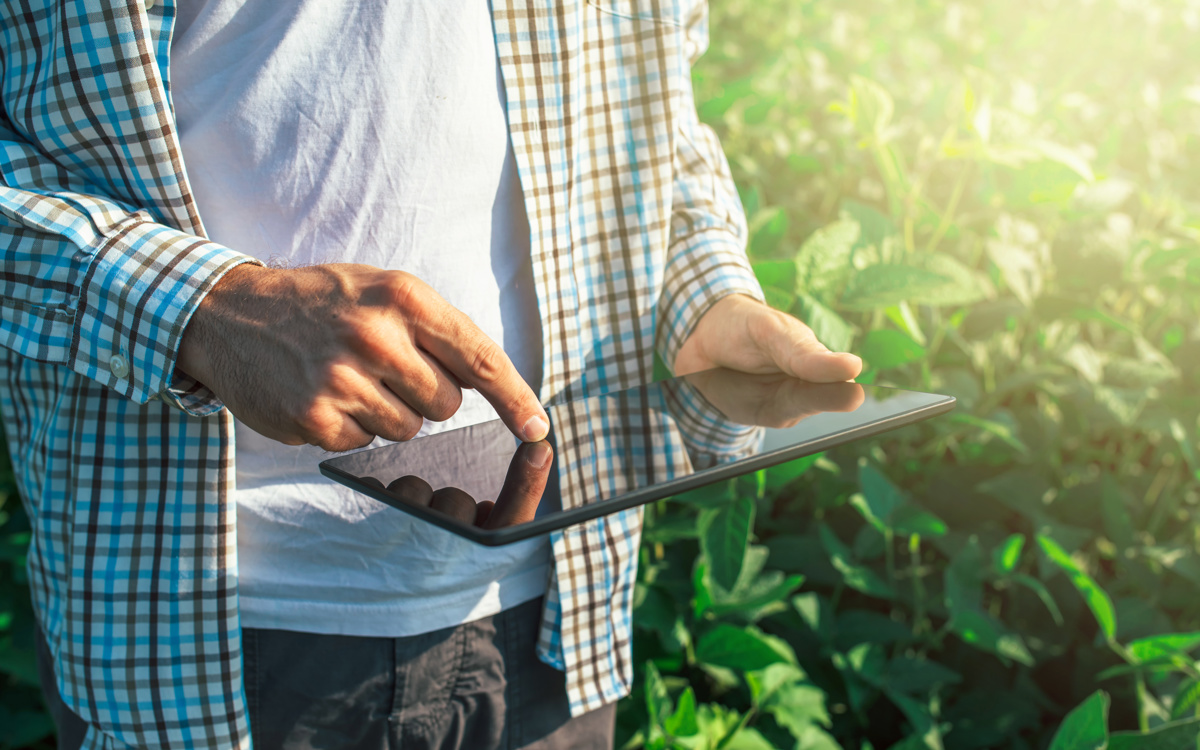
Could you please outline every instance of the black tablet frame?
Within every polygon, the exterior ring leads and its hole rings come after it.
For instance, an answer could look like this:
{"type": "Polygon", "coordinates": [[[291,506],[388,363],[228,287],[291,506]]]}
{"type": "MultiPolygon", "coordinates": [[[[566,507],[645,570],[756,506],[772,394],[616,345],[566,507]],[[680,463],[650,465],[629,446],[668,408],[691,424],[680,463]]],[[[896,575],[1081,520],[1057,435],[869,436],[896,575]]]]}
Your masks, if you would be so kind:
{"type": "Polygon", "coordinates": [[[834,434],[821,437],[744,459],[716,465],[679,478],[641,488],[625,494],[548,515],[519,525],[497,529],[485,529],[460,523],[435,510],[402,502],[382,488],[363,482],[360,478],[332,465],[338,458],[329,459],[318,464],[321,473],[331,479],[388,505],[484,546],[501,546],[539,536],[599,517],[642,505],[690,490],[816,453],[856,440],[870,437],[951,411],[956,403],[954,397],[937,394],[926,394],[940,396],[943,400],[834,434]]]}

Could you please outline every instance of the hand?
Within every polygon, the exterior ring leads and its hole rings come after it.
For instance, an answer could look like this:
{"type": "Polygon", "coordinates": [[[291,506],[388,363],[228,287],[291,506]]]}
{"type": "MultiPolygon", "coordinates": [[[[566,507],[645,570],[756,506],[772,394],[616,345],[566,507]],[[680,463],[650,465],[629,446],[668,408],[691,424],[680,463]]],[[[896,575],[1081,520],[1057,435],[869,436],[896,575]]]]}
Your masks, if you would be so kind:
{"type": "Polygon", "coordinates": [[[256,431],[286,444],[310,443],[337,452],[367,445],[376,436],[403,441],[416,435],[425,417],[438,422],[454,415],[461,403],[461,386],[478,389],[513,433],[525,441],[541,441],[548,433],[548,417],[503,350],[465,316],[418,279],[407,273],[351,264],[336,264],[292,269],[271,269],[248,265],[233,268],[206,296],[185,329],[177,362],[180,369],[210,388],[241,421],[256,431]]]}
{"type": "Polygon", "coordinates": [[[781,373],[756,375],[721,368],[696,373],[685,378],[705,399],[728,419],[739,424],[763,426],[773,428],[788,428],[813,415],[828,412],[852,412],[857,410],[865,401],[865,392],[862,386],[849,382],[815,383],[804,381],[781,373]]]}
{"type": "Polygon", "coordinates": [[[679,351],[675,363],[675,375],[684,375],[717,367],[755,374],[782,373],[812,382],[839,382],[851,380],[861,373],[862,360],[853,354],[833,353],[818,341],[810,328],[792,316],[773,309],[745,295],[735,294],[723,298],[709,308],[679,351]]]}

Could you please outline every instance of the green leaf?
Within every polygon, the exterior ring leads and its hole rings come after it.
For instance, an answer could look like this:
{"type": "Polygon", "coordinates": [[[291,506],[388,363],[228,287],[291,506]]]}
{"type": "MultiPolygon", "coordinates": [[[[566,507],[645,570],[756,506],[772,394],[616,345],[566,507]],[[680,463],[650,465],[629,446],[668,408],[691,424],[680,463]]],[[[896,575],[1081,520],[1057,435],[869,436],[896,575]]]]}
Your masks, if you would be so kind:
{"type": "Polygon", "coordinates": [[[913,306],[906,302],[885,309],[884,313],[888,320],[894,323],[900,331],[906,334],[923,347],[927,345],[928,340],[921,328],[916,316],[913,312],[913,306]]]}
{"type": "Polygon", "coordinates": [[[892,689],[914,695],[924,695],[938,686],[956,684],[962,681],[962,676],[957,672],[937,662],[918,657],[901,655],[893,658],[888,664],[883,683],[892,689]]]}
{"type": "Polygon", "coordinates": [[[887,238],[897,235],[897,230],[890,217],[873,207],[858,201],[850,199],[846,199],[841,202],[841,212],[844,217],[857,223],[860,229],[855,247],[875,246],[879,247],[887,238]]]}
{"type": "Polygon", "coordinates": [[[1185,654],[1200,646],[1200,631],[1190,633],[1181,633],[1167,634],[1138,639],[1127,644],[1127,652],[1140,663],[1175,654],[1185,654]]]}
{"type": "Polygon", "coordinates": [[[715,509],[706,510],[701,513],[699,521],[701,551],[709,566],[709,570],[715,582],[729,591],[733,589],[741,573],[753,526],[756,507],[754,499],[746,498],[715,509]]]}
{"type": "Polygon", "coordinates": [[[768,306],[774,309],[784,311],[788,311],[795,305],[796,297],[791,293],[774,286],[768,286],[764,285],[762,289],[765,301],[768,306]]]}
{"type": "Polygon", "coordinates": [[[862,490],[862,496],[870,515],[885,525],[889,525],[896,511],[906,503],[905,497],[886,476],[869,463],[863,463],[859,469],[858,477],[862,490]]]}
{"type": "Polygon", "coordinates": [[[805,593],[794,596],[791,601],[794,609],[808,627],[824,641],[828,640],[837,629],[834,625],[834,617],[829,601],[815,593],[805,593]]]}
{"type": "Polygon", "coordinates": [[[956,423],[966,424],[977,428],[994,436],[1004,443],[1023,454],[1027,454],[1030,450],[1016,435],[1012,426],[999,421],[987,419],[964,413],[955,413],[950,416],[950,420],[956,423]]]}
{"type": "Polygon", "coordinates": [[[762,670],[747,672],[745,676],[751,695],[751,700],[756,707],[764,706],[772,699],[775,693],[787,684],[805,679],[806,675],[802,669],[795,665],[784,663],[775,663],[762,670]]]}
{"type": "Polygon", "coordinates": [[[766,469],[766,478],[768,487],[772,489],[778,489],[805,474],[826,453],[822,452],[799,458],[766,469]]]}
{"type": "Polygon", "coordinates": [[[1171,708],[1171,721],[1182,719],[1190,714],[1194,715],[1196,707],[1200,702],[1200,679],[1191,678],[1185,680],[1175,695],[1171,708]]]}
{"type": "Polygon", "coordinates": [[[923,254],[908,257],[908,263],[914,266],[949,279],[949,283],[921,290],[909,299],[911,303],[933,306],[952,306],[971,305],[995,296],[995,288],[984,276],[968,268],[951,256],[943,254],[923,254]]]}
{"type": "Polygon", "coordinates": [[[1093,182],[1096,178],[1086,159],[1077,152],[1055,142],[1040,139],[1027,142],[1023,145],[1047,160],[1066,167],[1088,182],[1093,182]]]}
{"type": "Polygon", "coordinates": [[[672,501],[705,508],[721,507],[730,503],[737,499],[734,482],[729,480],[715,483],[691,490],[671,498],[672,501]]]}
{"type": "Polygon", "coordinates": [[[940,537],[948,534],[948,528],[945,522],[932,513],[912,506],[907,505],[898,509],[893,515],[892,529],[898,534],[907,536],[915,534],[925,538],[940,537]]]}
{"type": "Polygon", "coordinates": [[[811,684],[801,683],[792,683],[783,686],[767,705],[765,710],[775,717],[776,721],[798,739],[803,737],[810,725],[817,724],[829,725],[830,721],[825,704],[825,694],[821,689],[811,684]]]}
{"type": "Polygon", "coordinates": [[[962,611],[981,609],[983,604],[983,586],[986,576],[983,550],[976,537],[972,536],[964,547],[953,555],[943,574],[945,602],[952,614],[962,611]]]}
{"type": "Polygon", "coordinates": [[[825,730],[815,725],[809,724],[798,734],[794,735],[796,742],[796,750],[843,750],[842,746],[825,730]]]}
{"type": "Polygon", "coordinates": [[[1062,354],[1063,361],[1072,367],[1089,383],[1099,383],[1103,377],[1104,367],[1103,358],[1088,344],[1081,342],[1076,342],[1062,354]]]}
{"type": "Polygon", "coordinates": [[[754,579],[745,586],[741,586],[733,593],[718,592],[707,609],[718,617],[728,614],[737,613],[750,620],[758,620],[772,612],[769,610],[782,609],[788,597],[802,585],[805,579],[800,575],[793,575],[785,577],[780,571],[769,571],[754,579]],[[770,605],[781,605],[777,608],[770,605]]]}
{"type": "Polygon", "coordinates": [[[884,614],[868,610],[851,610],[838,613],[834,630],[835,646],[840,649],[846,650],[863,643],[888,644],[907,641],[914,637],[910,627],[884,614]]]}
{"type": "Polygon", "coordinates": [[[741,728],[723,745],[724,750],[775,750],[771,743],[766,740],[760,732],[752,728],[741,728]]]}
{"type": "Polygon", "coordinates": [[[685,538],[696,538],[698,534],[696,519],[690,516],[672,516],[664,517],[660,516],[644,530],[643,538],[649,543],[666,543],[685,538]]]}
{"type": "Polygon", "coordinates": [[[861,133],[873,135],[881,141],[885,140],[894,110],[894,103],[892,97],[884,87],[869,79],[856,75],[851,77],[850,102],[850,117],[861,133]]]}
{"type": "Polygon", "coordinates": [[[962,610],[955,613],[951,621],[951,630],[965,642],[973,646],[996,654],[1006,659],[1011,659],[1027,666],[1034,666],[1034,660],[1020,636],[1009,631],[994,618],[974,610],[962,610]]]}
{"type": "Polygon", "coordinates": [[[1104,750],[1108,742],[1108,712],[1110,700],[1108,694],[1102,691],[1096,691],[1081,704],[1070,712],[1061,724],[1052,741],[1049,750],[1104,750]]]}
{"type": "Polygon", "coordinates": [[[1025,541],[1025,535],[1017,533],[1009,536],[1002,545],[993,550],[993,565],[996,571],[1002,574],[1012,573],[1016,569],[1025,541]]]}
{"type": "Polygon", "coordinates": [[[838,304],[847,310],[870,311],[883,308],[916,298],[953,283],[949,277],[913,266],[893,263],[881,263],[861,269],[852,276],[838,304]]]}
{"type": "Polygon", "coordinates": [[[869,366],[884,370],[902,366],[926,358],[926,349],[904,332],[889,328],[869,331],[858,348],[858,353],[869,366]]]}
{"type": "Polygon", "coordinates": [[[1103,385],[1093,385],[1092,394],[1097,404],[1121,426],[1127,428],[1135,425],[1142,413],[1148,401],[1148,396],[1144,388],[1120,388],[1103,385]]]}
{"type": "Polygon", "coordinates": [[[809,326],[818,340],[832,351],[843,352],[850,350],[854,336],[854,329],[838,314],[811,295],[801,294],[797,296],[796,309],[797,317],[809,326]]]}
{"type": "Polygon", "coordinates": [[[927,747],[936,750],[942,750],[942,738],[940,728],[929,706],[902,693],[885,687],[884,692],[888,699],[901,710],[913,730],[915,735],[921,737],[927,747]]]}
{"type": "Polygon", "coordinates": [[[895,598],[895,591],[890,583],[868,568],[854,563],[849,549],[826,524],[819,524],[818,529],[819,536],[833,566],[842,576],[846,585],[856,590],[869,595],[887,599],[895,598]]]}
{"type": "Polygon", "coordinates": [[[1027,575],[1018,574],[1012,576],[1011,580],[1028,588],[1036,594],[1050,613],[1056,624],[1060,626],[1064,625],[1064,620],[1060,610],[1056,602],[1048,590],[1042,582],[1027,575]]]}
{"type": "Polygon", "coordinates": [[[696,658],[700,663],[744,671],[763,669],[778,662],[795,663],[795,657],[790,646],[777,637],[766,635],[754,628],[742,628],[721,622],[700,637],[696,647],[696,658]]]}
{"type": "Polygon", "coordinates": [[[1040,257],[1041,239],[1037,228],[1025,222],[1002,216],[996,225],[997,237],[987,240],[985,247],[988,256],[1000,271],[1005,282],[1016,297],[1029,308],[1035,300],[1041,293],[1043,285],[1042,261],[1040,257]]]}
{"type": "Polygon", "coordinates": [[[1129,181],[1114,177],[1110,177],[1102,180],[1090,183],[1078,183],[1072,197],[1072,208],[1078,211],[1091,213],[1106,214],[1116,209],[1128,199],[1136,190],[1136,185],[1129,181]]]}
{"type": "Polygon", "coordinates": [[[749,227],[750,235],[748,250],[751,257],[766,259],[775,255],[788,229],[788,219],[784,209],[777,207],[762,210],[756,214],[749,227]]]}
{"type": "Polygon", "coordinates": [[[697,713],[697,718],[702,734],[711,740],[711,747],[718,747],[718,743],[733,732],[743,718],[741,714],[717,703],[703,703],[698,706],[697,713]]]}
{"type": "Polygon", "coordinates": [[[673,711],[673,706],[668,691],[656,666],[652,661],[647,661],[646,668],[645,687],[644,691],[647,704],[647,711],[653,725],[660,725],[673,711]]]}
{"type": "Polygon", "coordinates": [[[1126,732],[1115,732],[1110,737],[1108,750],[1197,750],[1200,746],[1200,718],[1166,724],[1146,733],[1126,732]]]}
{"type": "Polygon", "coordinates": [[[795,257],[795,291],[799,294],[819,295],[828,290],[839,287],[853,271],[851,260],[852,252],[860,230],[859,225],[853,220],[843,219],[816,230],[803,244],[795,257]]]}
{"type": "Polygon", "coordinates": [[[752,269],[760,284],[765,287],[775,287],[790,294],[794,292],[796,285],[797,270],[794,262],[788,261],[762,261],[753,264],[752,269]]]}
{"type": "Polygon", "coordinates": [[[673,713],[665,718],[662,723],[663,728],[667,734],[673,737],[690,737],[699,734],[700,730],[696,715],[696,702],[694,692],[689,685],[680,697],[679,701],[673,713]]]}
{"type": "Polygon", "coordinates": [[[1083,596],[1089,608],[1092,612],[1109,642],[1115,640],[1116,628],[1115,612],[1111,600],[1098,584],[1079,567],[1066,551],[1061,548],[1053,539],[1038,534],[1037,541],[1048,558],[1067,574],[1072,583],[1083,596]]]}
{"type": "Polygon", "coordinates": [[[1172,437],[1176,440],[1184,457],[1198,480],[1200,480],[1200,457],[1195,446],[1189,438],[1187,431],[1178,419],[1170,419],[1169,426],[1172,437]]]}

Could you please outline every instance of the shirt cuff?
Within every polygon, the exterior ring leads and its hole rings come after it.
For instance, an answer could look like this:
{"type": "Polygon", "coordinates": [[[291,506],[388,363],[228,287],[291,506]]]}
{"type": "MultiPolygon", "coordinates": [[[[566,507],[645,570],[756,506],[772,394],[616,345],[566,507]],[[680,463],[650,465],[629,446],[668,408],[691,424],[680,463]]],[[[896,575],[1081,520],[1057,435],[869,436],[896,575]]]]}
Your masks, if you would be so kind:
{"type": "Polygon", "coordinates": [[[765,303],[764,295],[745,254],[742,240],[719,227],[704,228],[674,241],[664,278],[662,296],[658,308],[659,316],[655,347],[672,373],[677,354],[705,312],[720,299],[731,294],[743,294],[765,303]]]}
{"type": "Polygon", "coordinates": [[[153,222],[147,214],[139,211],[107,237],[88,266],[76,313],[69,362],[75,372],[94,380],[141,404],[157,396],[192,414],[203,415],[219,410],[223,406],[211,391],[186,376],[175,377],[175,364],[183,331],[200,302],[223,275],[239,264],[260,262],[211,241],[153,222]]]}

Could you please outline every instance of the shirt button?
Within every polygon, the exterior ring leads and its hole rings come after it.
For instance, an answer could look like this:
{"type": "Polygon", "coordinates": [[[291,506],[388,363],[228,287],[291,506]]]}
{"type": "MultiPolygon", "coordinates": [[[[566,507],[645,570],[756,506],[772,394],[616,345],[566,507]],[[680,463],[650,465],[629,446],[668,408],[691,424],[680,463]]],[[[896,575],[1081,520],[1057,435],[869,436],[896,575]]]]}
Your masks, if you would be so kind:
{"type": "Polygon", "coordinates": [[[111,357],[109,361],[109,366],[110,370],[115,377],[123,379],[128,376],[130,369],[128,360],[123,356],[118,354],[111,357]]]}
{"type": "Polygon", "coordinates": [[[144,0],[144,6],[146,10],[150,10],[156,4],[156,0],[144,0]]]}

